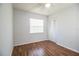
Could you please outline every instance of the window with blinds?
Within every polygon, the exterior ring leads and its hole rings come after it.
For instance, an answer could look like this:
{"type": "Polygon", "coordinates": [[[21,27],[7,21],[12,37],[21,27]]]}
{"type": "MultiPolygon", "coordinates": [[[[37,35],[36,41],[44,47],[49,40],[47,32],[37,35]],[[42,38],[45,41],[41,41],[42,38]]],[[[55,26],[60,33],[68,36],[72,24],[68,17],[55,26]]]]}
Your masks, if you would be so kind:
{"type": "Polygon", "coordinates": [[[36,19],[30,18],[30,33],[40,33],[44,32],[44,20],[38,19],[36,19]]]}

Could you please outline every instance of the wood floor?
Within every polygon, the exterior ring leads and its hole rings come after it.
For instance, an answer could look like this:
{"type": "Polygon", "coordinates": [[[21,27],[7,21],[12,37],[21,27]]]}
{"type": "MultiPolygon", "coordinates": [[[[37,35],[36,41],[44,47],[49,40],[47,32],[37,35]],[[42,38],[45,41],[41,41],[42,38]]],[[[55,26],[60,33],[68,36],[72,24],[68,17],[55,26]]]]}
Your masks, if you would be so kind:
{"type": "Polygon", "coordinates": [[[23,45],[14,47],[13,54],[11,55],[16,56],[79,56],[79,53],[77,53],[75,52],[60,46],[53,42],[48,40],[44,41],[42,41],[34,43],[28,44],[23,45]]]}

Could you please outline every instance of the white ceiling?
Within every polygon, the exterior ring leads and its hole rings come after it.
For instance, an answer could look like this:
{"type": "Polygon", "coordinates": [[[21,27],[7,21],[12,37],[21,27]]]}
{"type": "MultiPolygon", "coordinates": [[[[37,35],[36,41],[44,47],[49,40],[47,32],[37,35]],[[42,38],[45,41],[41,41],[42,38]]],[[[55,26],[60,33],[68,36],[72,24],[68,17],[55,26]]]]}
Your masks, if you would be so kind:
{"type": "Polygon", "coordinates": [[[45,7],[45,3],[17,3],[13,4],[13,7],[16,9],[24,10],[25,11],[32,12],[44,15],[50,15],[64,9],[70,7],[74,5],[72,2],[72,4],[70,3],[51,3],[51,7],[47,8],[45,7]]]}

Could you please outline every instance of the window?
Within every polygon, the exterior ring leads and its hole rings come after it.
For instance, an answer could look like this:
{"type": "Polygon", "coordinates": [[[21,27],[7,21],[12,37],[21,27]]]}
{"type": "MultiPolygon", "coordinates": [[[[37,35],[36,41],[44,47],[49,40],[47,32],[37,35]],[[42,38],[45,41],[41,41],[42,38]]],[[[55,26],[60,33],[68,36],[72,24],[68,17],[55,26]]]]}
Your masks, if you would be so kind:
{"type": "Polygon", "coordinates": [[[30,33],[40,33],[44,32],[44,20],[38,19],[34,19],[30,18],[30,33]]]}

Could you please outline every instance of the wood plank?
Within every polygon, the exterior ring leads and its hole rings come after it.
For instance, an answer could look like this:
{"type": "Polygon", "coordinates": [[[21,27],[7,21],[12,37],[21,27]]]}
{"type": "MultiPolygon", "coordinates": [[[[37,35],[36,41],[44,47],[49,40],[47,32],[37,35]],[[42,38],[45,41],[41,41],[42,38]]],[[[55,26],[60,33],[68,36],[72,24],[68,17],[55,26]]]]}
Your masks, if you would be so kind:
{"type": "Polygon", "coordinates": [[[29,44],[19,45],[21,46],[16,46],[14,47],[12,55],[15,56],[79,56],[79,53],[77,53],[68,49],[58,45],[55,43],[51,41],[47,40],[43,41],[42,41],[29,44]]]}

